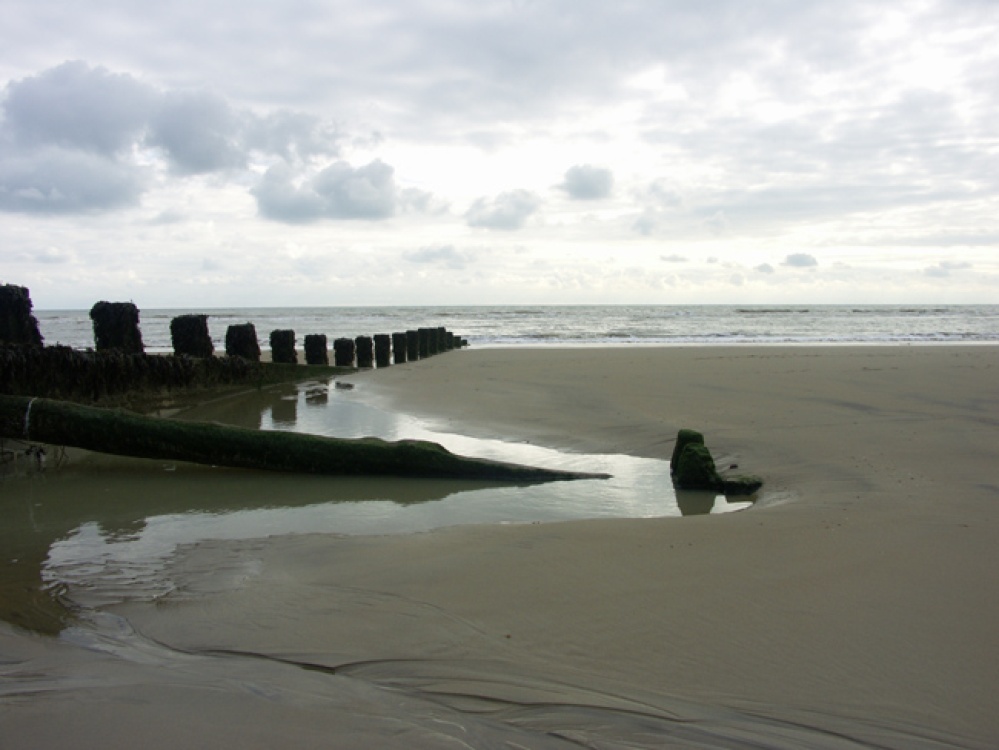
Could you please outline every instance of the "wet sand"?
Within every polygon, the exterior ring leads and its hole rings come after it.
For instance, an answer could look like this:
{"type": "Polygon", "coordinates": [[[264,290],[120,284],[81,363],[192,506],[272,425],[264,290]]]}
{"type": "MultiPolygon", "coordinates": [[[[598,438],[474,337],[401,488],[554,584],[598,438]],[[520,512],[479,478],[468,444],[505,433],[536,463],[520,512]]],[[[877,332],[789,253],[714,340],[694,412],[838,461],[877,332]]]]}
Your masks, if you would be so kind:
{"type": "Polygon", "coordinates": [[[65,643],[0,639],[3,675],[32,670],[52,680],[51,696],[0,695],[0,731],[10,747],[97,746],[111,738],[174,747],[178,739],[265,747],[280,737],[287,746],[486,747],[701,747],[994,747],[999,736],[995,697],[999,692],[999,592],[994,582],[999,558],[999,347],[650,348],[463,351],[349,378],[384,405],[427,417],[457,432],[533,442],[572,450],[668,457],[678,427],[701,429],[718,462],[766,477],[766,495],[754,509],[726,516],[465,527],[399,536],[363,537],[304,536],[202,545],[179,556],[172,572],[178,588],[160,601],[117,608],[137,628],[131,672],[95,651],[86,664],[60,662],[65,643]],[[92,680],[104,678],[93,690],[65,691],[67,679],[92,680]]]}

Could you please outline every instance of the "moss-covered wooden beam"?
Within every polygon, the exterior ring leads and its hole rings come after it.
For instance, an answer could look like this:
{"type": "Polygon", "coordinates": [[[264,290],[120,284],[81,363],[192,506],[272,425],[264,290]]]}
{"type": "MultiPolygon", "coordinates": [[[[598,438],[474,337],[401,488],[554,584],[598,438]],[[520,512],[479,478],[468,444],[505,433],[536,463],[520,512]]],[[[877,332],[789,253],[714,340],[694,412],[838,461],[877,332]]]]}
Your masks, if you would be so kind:
{"type": "Polygon", "coordinates": [[[519,482],[540,482],[579,479],[606,478],[606,475],[571,472],[505,463],[456,455],[434,442],[408,440],[391,442],[376,438],[345,439],[277,431],[262,431],[210,423],[191,422],[144,416],[123,410],[95,408],[50,399],[0,395],[0,437],[74,447],[122,456],[183,461],[229,467],[317,474],[455,478],[519,482]]]}

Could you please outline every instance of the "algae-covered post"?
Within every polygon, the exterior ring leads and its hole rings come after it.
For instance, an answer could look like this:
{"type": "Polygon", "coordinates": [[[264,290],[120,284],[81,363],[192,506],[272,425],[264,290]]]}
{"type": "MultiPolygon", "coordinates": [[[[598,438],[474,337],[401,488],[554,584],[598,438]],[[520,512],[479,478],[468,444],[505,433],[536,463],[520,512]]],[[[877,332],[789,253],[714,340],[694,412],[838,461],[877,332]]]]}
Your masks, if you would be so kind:
{"type": "Polygon", "coordinates": [[[419,357],[422,359],[426,358],[436,353],[433,343],[432,329],[426,328],[418,328],[419,342],[419,357]]]}
{"type": "Polygon", "coordinates": [[[702,490],[720,492],[726,495],[752,495],[763,486],[763,479],[753,475],[743,475],[732,477],[723,477],[718,473],[713,457],[704,442],[704,435],[694,430],[681,429],[678,434],[671,461],[670,471],[676,488],[682,490],[702,490]]]}
{"type": "Polygon", "coordinates": [[[34,346],[42,346],[43,339],[39,331],[37,320],[32,314],[32,304],[29,291],[26,287],[22,287],[10,284],[0,285],[0,343],[23,344],[34,346]]]}
{"type": "Polygon", "coordinates": [[[356,347],[357,364],[358,368],[369,368],[373,367],[374,362],[373,345],[373,341],[371,337],[362,335],[357,337],[355,341],[356,347]]]}
{"type": "Polygon", "coordinates": [[[225,353],[231,357],[241,357],[256,362],[260,360],[261,352],[254,324],[250,323],[230,325],[227,329],[225,340],[225,353]]]}
{"type": "Polygon", "coordinates": [[[353,367],[355,356],[355,343],[353,339],[347,338],[338,338],[334,340],[334,364],[338,367],[353,367]]]}
{"type": "Polygon", "coordinates": [[[323,334],[309,334],[305,336],[304,345],[306,359],[306,363],[310,365],[329,365],[329,360],[327,340],[327,336],[323,334]]]}
{"type": "Polygon", "coordinates": [[[274,330],[270,333],[270,340],[272,363],[293,364],[298,364],[298,357],[295,348],[295,331],[288,329],[274,330]]]}
{"type": "Polygon", "coordinates": [[[90,311],[90,317],[93,322],[96,351],[119,350],[126,353],[143,354],[144,350],[139,324],[139,309],[132,303],[98,301],[90,311]]]}
{"type": "Polygon", "coordinates": [[[407,335],[403,332],[392,333],[392,347],[395,364],[402,364],[407,362],[407,335]]]}
{"type": "Polygon", "coordinates": [[[410,329],[405,332],[406,340],[406,353],[408,361],[417,361],[420,357],[420,340],[419,331],[410,329]]]}
{"type": "Polygon", "coordinates": [[[208,315],[202,314],[187,314],[172,318],[170,326],[172,344],[175,354],[197,357],[209,357],[213,355],[214,349],[207,323],[208,315]]]}
{"type": "Polygon", "coordinates": [[[375,359],[378,368],[384,368],[391,365],[391,337],[387,334],[376,334],[374,337],[375,359]]]}

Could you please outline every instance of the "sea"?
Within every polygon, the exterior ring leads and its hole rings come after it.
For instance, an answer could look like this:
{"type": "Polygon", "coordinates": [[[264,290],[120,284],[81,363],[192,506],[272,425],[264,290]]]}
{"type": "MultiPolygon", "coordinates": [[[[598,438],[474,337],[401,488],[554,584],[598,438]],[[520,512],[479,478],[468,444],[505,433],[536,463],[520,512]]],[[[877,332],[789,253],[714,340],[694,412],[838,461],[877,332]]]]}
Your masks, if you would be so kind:
{"type": "MultiPolygon", "coordinates": [[[[309,334],[326,334],[329,340],[403,331],[423,327],[444,327],[467,340],[472,347],[759,344],[798,344],[827,345],[850,344],[982,344],[999,342],[999,305],[709,305],[687,306],[648,305],[505,306],[331,307],[160,309],[140,310],[140,325],[146,352],[171,352],[170,321],[181,314],[206,314],[216,351],[224,351],[225,332],[231,324],[254,323],[262,348],[267,348],[271,330],[294,330],[299,341],[309,334]]],[[[39,310],[35,312],[45,344],[87,348],[94,347],[92,324],[87,310],[39,310]]]]}

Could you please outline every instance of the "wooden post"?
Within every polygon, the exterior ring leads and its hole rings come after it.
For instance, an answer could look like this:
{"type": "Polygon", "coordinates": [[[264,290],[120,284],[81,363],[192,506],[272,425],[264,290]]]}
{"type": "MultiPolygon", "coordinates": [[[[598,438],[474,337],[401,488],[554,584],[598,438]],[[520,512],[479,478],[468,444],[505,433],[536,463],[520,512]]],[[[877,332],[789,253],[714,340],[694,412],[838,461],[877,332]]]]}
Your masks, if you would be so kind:
{"type": "Polygon", "coordinates": [[[378,368],[383,368],[391,365],[391,337],[387,334],[376,334],[374,337],[375,361],[378,368]]]}
{"type": "Polygon", "coordinates": [[[420,357],[420,337],[417,330],[407,330],[405,334],[406,338],[406,347],[407,359],[410,361],[417,361],[420,357]]]}
{"type": "Polygon", "coordinates": [[[373,339],[369,336],[358,336],[355,340],[356,346],[357,368],[372,368],[374,363],[373,348],[373,339]]]}
{"type": "Polygon", "coordinates": [[[355,344],[354,340],[347,338],[339,338],[334,341],[334,364],[338,367],[353,367],[355,356],[355,344]]]}
{"type": "Polygon", "coordinates": [[[298,360],[297,353],[295,349],[295,331],[288,329],[282,330],[275,330],[270,333],[270,343],[272,355],[272,362],[276,363],[293,364],[297,364],[298,360]]]}
{"type": "Polygon", "coordinates": [[[405,332],[401,333],[397,332],[392,334],[392,346],[395,365],[406,363],[407,359],[407,336],[405,332]]]}
{"type": "Polygon", "coordinates": [[[40,334],[36,318],[31,314],[32,304],[29,290],[25,287],[9,284],[0,285],[0,343],[23,344],[34,346],[42,346],[43,338],[40,334]]]}
{"type": "Polygon", "coordinates": [[[306,363],[310,365],[329,365],[329,361],[327,340],[327,336],[323,334],[309,334],[305,336],[304,345],[306,359],[306,363]]]}
{"type": "Polygon", "coordinates": [[[431,337],[429,328],[418,328],[419,344],[419,358],[424,359],[431,355],[430,347],[431,337]]]}
{"type": "Polygon", "coordinates": [[[112,303],[101,300],[93,306],[90,313],[93,324],[95,339],[95,347],[97,351],[120,350],[126,353],[145,353],[139,326],[139,310],[133,303],[112,303]]]}
{"type": "Polygon", "coordinates": [[[227,355],[231,357],[241,357],[254,362],[259,362],[261,352],[254,325],[249,323],[230,325],[227,329],[225,340],[225,350],[227,355]]]}
{"type": "Polygon", "coordinates": [[[176,355],[184,355],[202,358],[211,357],[214,352],[214,347],[210,336],[207,321],[209,315],[199,314],[190,314],[174,317],[171,321],[170,327],[172,346],[176,355]]]}

